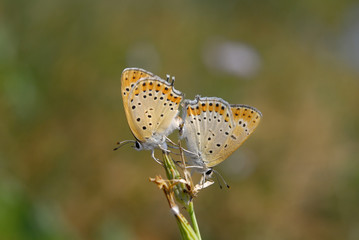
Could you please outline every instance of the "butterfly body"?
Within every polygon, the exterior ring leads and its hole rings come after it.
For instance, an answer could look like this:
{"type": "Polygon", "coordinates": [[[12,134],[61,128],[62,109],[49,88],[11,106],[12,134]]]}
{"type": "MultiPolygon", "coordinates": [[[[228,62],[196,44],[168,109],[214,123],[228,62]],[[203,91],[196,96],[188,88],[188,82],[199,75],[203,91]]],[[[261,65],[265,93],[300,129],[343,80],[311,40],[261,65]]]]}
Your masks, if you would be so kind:
{"type": "Polygon", "coordinates": [[[184,109],[183,114],[184,124],[181,130],[181,136],[185,139],[188,151],[187,157],[190,164],[201,173],[211,173],[213,167],[225,160],[229,156],[240,146],[257,127],[262,117],[261,113],[256,109],[252,107],[244,105],[231,105],[222,99],[215,97],[201,97],[197,96],[195,100],[185,100],[183,105],[184,109]]]}
{"type": "Polygon", "coordinates": [[[166,138],[173,130],[178,129],[182,122],[181,118],[178,116],[180,103],[183,98],[183,94],[174,88],[173,81],[171,83],[145,70],[137,68],[128,68],[123,71],[121,81],[121,89],[126,117],[132,133],[136,140],[135,148],[138,150],[149,150],[153,151],[156,147],[163,150],[167,150],[166,138]]]}

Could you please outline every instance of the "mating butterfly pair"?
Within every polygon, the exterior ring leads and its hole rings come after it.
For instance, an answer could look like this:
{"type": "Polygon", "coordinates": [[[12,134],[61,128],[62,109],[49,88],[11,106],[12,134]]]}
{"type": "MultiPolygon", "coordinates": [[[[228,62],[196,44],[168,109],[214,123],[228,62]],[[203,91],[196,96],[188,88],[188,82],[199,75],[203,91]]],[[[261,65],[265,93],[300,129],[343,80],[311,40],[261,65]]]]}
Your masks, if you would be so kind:
{"type": "Polygon", "coordinates": [[[197,96],[194,100],[185,100],[182,102],[184,95],[179,91],[174,88],[174,77],[171,82],[168,76],[167,81],[147,71],[137,68],[128,68],[123,71],[121,79],[121,88],[124,107],[128,123],[135,138],[135,148],[138,150],[151,150],[153,158],[158,161],[154,156],[154,149],[157,148],[167,151],[167,136],[176,129],[180,129],[180,135],[185,140],[188,151],[187,157],[190,164],[202,173],[207,173],[215,166],[223,161],[237,149],[254,131],[260,122],[262,115],[258,110],[252,107],[244,105],[233,105],[228,103],[222,99],[215,97],[201,97],[197,96]],[[183,111],[182,118],[178,116],[180,105],[182,105],[183,111]]]}

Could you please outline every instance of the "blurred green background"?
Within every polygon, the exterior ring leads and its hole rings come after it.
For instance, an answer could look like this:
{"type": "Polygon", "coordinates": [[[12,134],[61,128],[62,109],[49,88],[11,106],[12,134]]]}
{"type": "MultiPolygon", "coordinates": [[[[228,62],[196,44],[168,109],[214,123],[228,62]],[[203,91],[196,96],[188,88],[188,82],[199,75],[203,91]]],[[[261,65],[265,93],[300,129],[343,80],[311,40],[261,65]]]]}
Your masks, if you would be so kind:
{"type": "Polygon", "coordinates": [[[125,67],[142,67],[164,78],[166,73],[176,76],[176,88],[185,93],[187,98],[193,99],[196,94],[221,97],[231,103],[247,104],[257,108],[265,115],[257,130],[243,146],[217,168],[231,186],[231,190],[222,190],[216,185],[202,191],[194,202],[203,239],[291,239],[359,239],[359,3],[353,0],[257,1],[172,1],[91,1],[53,0],[16,1],[4,0],[0,4],[0,239],[179,239],[179,232],[162,193],[148,178],[165,172],[150,157],[150,152],[138,152],[128,146],[112,152],[117,140],[132,139],[123,110],[120,92],[120,74],[125,67]]]}

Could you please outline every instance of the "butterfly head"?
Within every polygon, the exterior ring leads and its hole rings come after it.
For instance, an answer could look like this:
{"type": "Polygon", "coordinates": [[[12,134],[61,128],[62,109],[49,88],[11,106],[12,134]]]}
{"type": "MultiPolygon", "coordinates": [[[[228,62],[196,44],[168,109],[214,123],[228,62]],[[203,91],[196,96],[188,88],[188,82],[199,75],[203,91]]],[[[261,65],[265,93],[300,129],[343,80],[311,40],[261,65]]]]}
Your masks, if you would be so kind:
{"type": "Polygon", "coordinates": [[[215,170],[211,167],[210,167],[206,169],[205,168],[205,172],[203,174],[205,180],[209,180],[209,182],[211,178],[212,180],[214,173],[215,175],[220,188],[222,189],[223,188],[220,180],[221,179],[224,185],[229,189],[230,187],[227,183],[223,177],[219,172],[215,170]],[[219,175],[220,179],[218,177],[219,175]]]}

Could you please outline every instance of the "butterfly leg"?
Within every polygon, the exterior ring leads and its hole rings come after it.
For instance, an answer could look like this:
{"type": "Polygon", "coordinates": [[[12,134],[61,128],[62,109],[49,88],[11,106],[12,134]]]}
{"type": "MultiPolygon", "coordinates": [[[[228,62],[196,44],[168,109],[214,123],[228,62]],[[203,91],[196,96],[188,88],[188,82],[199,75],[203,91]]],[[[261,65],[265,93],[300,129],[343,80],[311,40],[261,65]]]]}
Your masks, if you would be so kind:
{"type": "Polygon", "coordinates": [[[167,153],[171,153],[171,151],[162,147],[163,146],[159,145],[157,146],[163,151],[167,153]]]}
{"type": "MultiPolygon", "coordinates": [[[[179,149],[179,146],[174,143],[173,141],[166,137],[166,139],[169,143],[167,146],[174,149],[179,149]]],[[[181,155],[179,153],[175,153],[170,151],[172,153],[176,155],[181,155]]]]}
{"type": "Polygon", "coordinates": [[[181,148],[184,152],[197,156],[198,156],[198,155],[186,149],[181,146],[179,146],[179,144],[174,143],[172,140],[167,137],[165,137],[168,142],[174,146],[170,146],[169,144],[169,147],[176,149],[177,149],[181,148]]]}
{"type": "Polygon", "coordinates": [[[163,164],[160,160],[156,158],[154,154],[154,150],[152,150],[152,154],[151,155],[154,160],[161,165],[163,165],[163,164]]]}
{"type": "Polygon", "coordinates": [[[202,187],[202,189],[206,181],[206,177],[205,173],[203,173],[200,180],[200,184],[202,187]]]}
{"type": "Polygon", "coordinates": [[[174,146],[178,147],[179,146],[166,136],[165,137],[166,141],[167,141],[173,145],[174,146]]]}
{"type": "Polygon", "coordinates": [[[182,148],[184,152],[188,153],[189,154],[193,155],[197,157],[199,157],[198,154],[197,154],[186,149],[182,148]]]}

